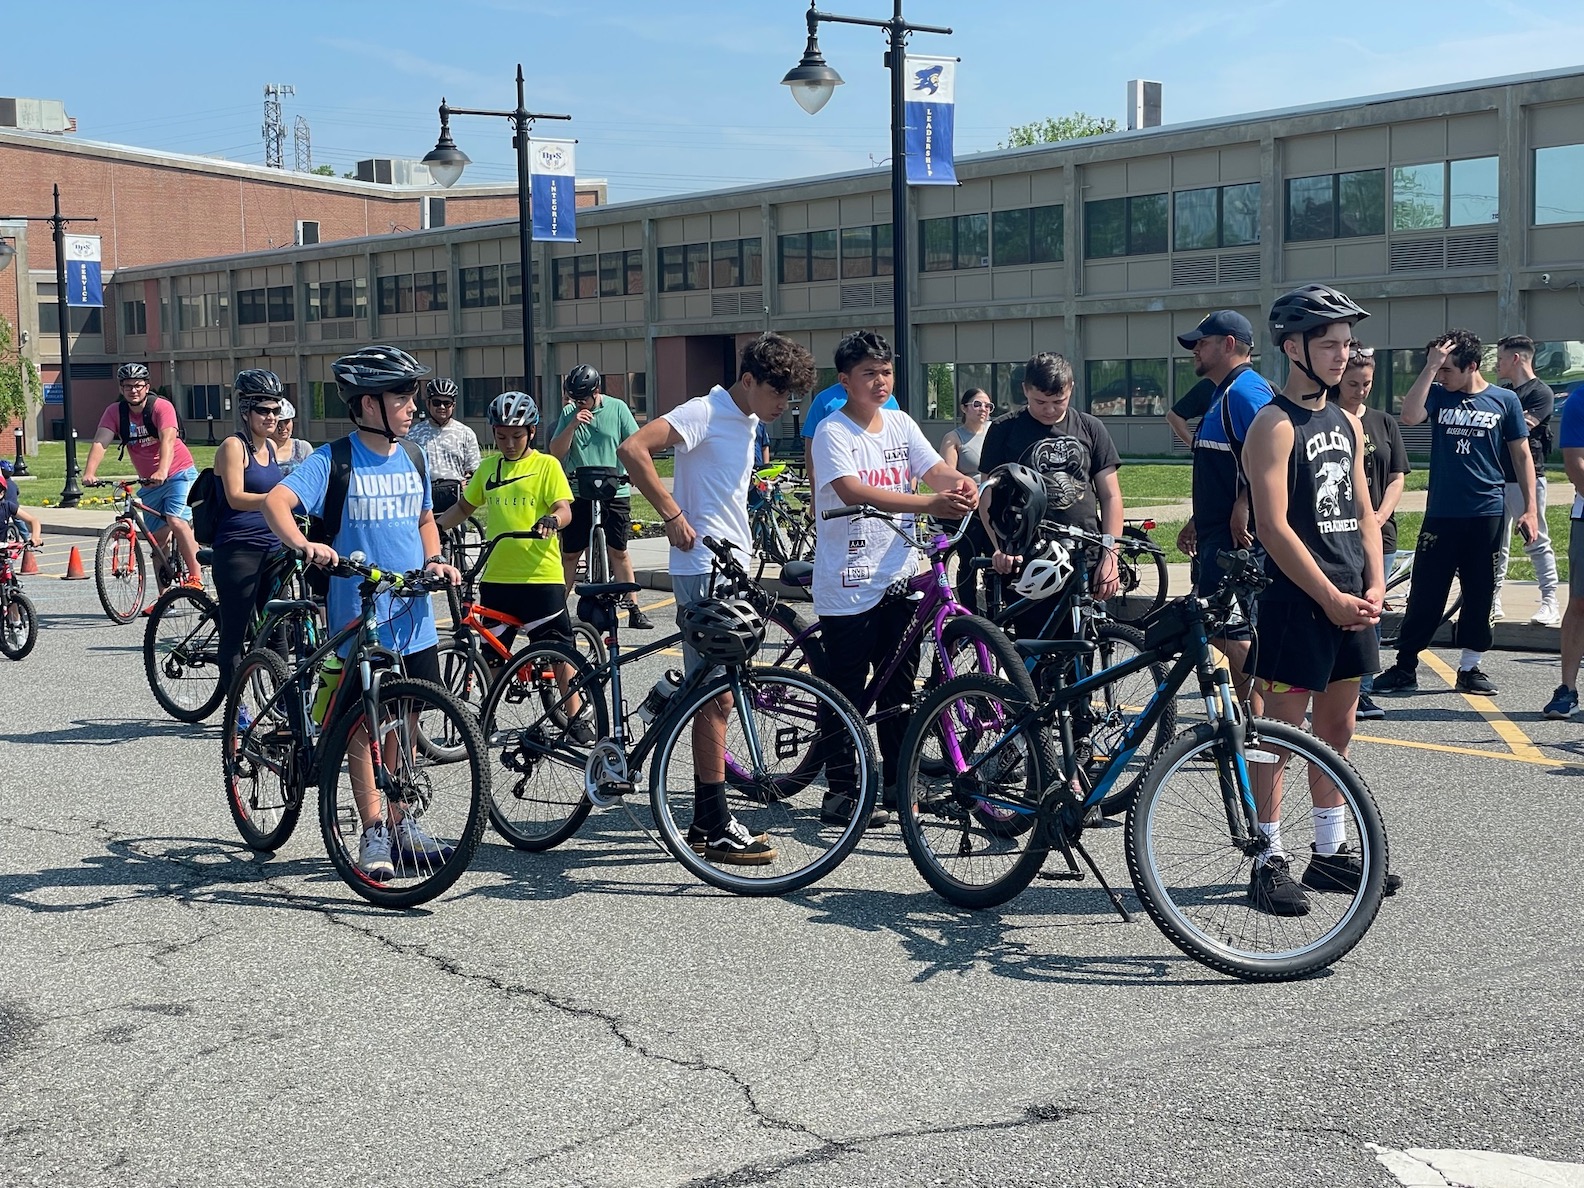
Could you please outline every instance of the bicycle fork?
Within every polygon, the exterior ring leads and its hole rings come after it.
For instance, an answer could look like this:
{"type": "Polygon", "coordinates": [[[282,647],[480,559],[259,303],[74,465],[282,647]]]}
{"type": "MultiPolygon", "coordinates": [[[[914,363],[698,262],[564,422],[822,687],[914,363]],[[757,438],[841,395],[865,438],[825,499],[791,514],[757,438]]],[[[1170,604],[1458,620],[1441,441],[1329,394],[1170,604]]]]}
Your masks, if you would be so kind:
{"type": "MultiPolygon", "coordinates": [[[[1244,729],[1248,724],[1241,704],[1233,692],[1228,668],[1213,664],[1206,639],[1203,643],[1199,667],[1200,688],[1208,719],[1218,732],[1212,751],[1230,839],[1247,856],[1253,857],[1269,843],[1258,826],[1259,815],[1245,742],[1244,729]]],[[[1261,762],[1281,762],[1274,756],[1261,762]]]]}

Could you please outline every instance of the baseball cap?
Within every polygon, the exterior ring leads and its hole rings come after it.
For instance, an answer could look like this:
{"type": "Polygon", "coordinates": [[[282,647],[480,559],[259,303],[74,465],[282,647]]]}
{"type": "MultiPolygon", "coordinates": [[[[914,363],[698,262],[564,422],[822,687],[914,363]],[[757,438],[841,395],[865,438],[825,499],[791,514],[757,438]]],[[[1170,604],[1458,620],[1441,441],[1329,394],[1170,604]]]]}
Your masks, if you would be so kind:
{"type": "Polygon", "coordinates": [[[1253,345],[1253,329],[1248,319],[1233,309],[1215,311],[1204,318],[1193,331],[1178,336],[1177,340],[1182,347],[1188,349],[1205,337],[1230,335],[1243,344],[1253,345]]]}

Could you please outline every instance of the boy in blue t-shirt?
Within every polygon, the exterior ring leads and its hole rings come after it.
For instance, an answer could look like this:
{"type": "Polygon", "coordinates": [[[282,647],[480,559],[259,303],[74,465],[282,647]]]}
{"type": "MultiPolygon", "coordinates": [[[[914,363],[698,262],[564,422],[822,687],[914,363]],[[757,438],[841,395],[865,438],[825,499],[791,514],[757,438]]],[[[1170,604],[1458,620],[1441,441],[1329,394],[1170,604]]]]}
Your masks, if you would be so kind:
{"type": "Polygon", "coordinates": [[[1564,401],[1557,442],[1562,450],[1565,470],[1574,490],[1569,526],[1568,558],[1569,562],[1568,601],[1561,623],[1561,682],[1543,711],[1547,718],[1558,720],[1570,719],[1578,709],[1577,676],[1584,653],[1584,386],[1580,386],[1564,401]]]}

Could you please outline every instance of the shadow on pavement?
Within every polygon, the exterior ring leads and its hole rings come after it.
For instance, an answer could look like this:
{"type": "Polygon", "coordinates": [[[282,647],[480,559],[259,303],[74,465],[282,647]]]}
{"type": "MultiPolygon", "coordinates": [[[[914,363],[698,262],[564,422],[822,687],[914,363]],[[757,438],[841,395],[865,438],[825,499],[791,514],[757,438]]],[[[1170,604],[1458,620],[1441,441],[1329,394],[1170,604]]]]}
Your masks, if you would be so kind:
{"type": "Polygon", "coordinates": [[[111,745],[134,739],[155,738],[218,739],[218,729],[204,724],[188,724],[144,717],[137,719],[76,719],[68,726],[59,729],[0,735],[0,743],[57,745],[62,744],[111,745]]]}

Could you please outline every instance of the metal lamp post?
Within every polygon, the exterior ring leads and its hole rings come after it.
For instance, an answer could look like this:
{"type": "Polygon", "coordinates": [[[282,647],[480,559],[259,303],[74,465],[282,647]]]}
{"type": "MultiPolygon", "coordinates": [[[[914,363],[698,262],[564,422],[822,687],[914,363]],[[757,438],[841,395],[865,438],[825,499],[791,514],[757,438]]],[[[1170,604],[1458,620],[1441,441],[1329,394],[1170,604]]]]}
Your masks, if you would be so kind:
{"type": "Polygon", "coordinates": [[[850,17],[817,11],[813,0],[806,15],[808,39],[802,59],[782,80],[800,106],[812,116],[824,107],[843,78],[825,62],[817,41],[818,25],[823,22],[858,25],[886,29],[888,50],[884,61],[890,72],[891,172],[893,247],[893,330],[898,358],[895,395],[902,408],[911,412],[908,396],[908,379],[911,369],[909,300],[909,239],[907,233],[907,188],[905,158],[905,55],[907,36],[915,32],[950,34],[951,28],[911,24],[902,17],[902,0],[893,0],[893,17],[887,20],[850,17]]]}
{"type": "Polygon", "coordinates": [[[436,146],[422,160],[443,188],[454,186],[471,159],[457,147],[450,134],[449,120],[452,115],[473,115],[504,118],[511,122],[517,158],[519,241],[521,280],[520,289],[523,325],[524,386],[533,396],[535,374],[533,343],[533,277],[531,263],[531,242],[529,161],[528,132],[535,119],[570,120],[571,115],[528,112],[525,107],[523,69],[518,63],[516,75],[517,105],[515,110],[504,111],[450,107],[443,97],[439,108],[440,131],[436,146]]]}

